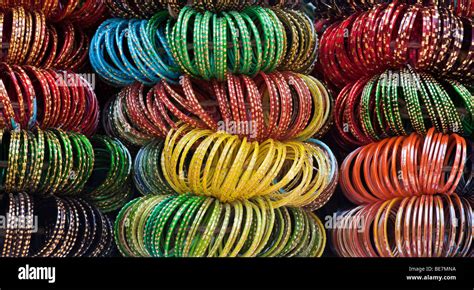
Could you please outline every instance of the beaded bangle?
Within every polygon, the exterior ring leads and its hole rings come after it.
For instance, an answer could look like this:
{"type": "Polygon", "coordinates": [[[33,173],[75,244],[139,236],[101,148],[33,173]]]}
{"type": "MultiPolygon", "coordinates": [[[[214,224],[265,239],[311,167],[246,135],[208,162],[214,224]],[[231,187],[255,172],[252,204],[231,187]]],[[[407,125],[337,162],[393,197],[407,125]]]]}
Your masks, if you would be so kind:
{"type": "Polygon", "coordinates": [[[115,222],[115,240],[123,256],[154,257],[233,257],[237,256],[246,257],[265,256],[270,257],[288,257],[295,256],[316,257],[320,256],[325,245],[326,238],[324,228],[321,222],[315,215],[296,208],[272,208],[269,200],[264,198],[248,201],[238,201],[231,203],[222,203],[212,198],[187,195],[167,196],[160,195],[137,198],[128,203],[119,213],[115,222]],[[283,233],[280,229],[287,229],[283,233]]]}

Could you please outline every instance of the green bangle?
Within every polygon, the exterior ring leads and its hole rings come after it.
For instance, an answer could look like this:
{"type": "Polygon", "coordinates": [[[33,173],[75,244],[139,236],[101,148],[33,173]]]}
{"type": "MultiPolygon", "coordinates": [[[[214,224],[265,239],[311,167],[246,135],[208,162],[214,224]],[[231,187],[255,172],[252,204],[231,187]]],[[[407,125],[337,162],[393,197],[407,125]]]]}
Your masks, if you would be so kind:
{"type": "Polygon", "coordinates": [[[272,208],[270,200],[261,198],[249,201],[238,201],[231,203],[223,203],[214,198],[188,195],[150,196],[138,198],[126,204],[119,213],[115,222],[115,239],[121,253],[126,256],[178,257],[227,256],[320,256],[325,246],[325,237],[324,228],[320,220],[312,214],[297,208],[272,208]]]}
{"type": "Polygon", "coordinates": [[[90,140],[94,151],[95,161],[91,176],[85,185],[85,192],[102,212],[108,212],[113,211],[122,207],[132,195],[132,189],[130,183],[130,179],[132,168],[132,159],[129,151],[119,140],[110,138],[111,137],[100,135],[96,135],[90,140]]]}
{"type": "MultiPolygon", "coordinates": [[[[286,38],[285,27],[277,16],[271,9],[258,7],[250,7],[239,13],[234,11],[217,13],[206,12],[200,13],[189,7],[184,7],[180,12],[176,21],[167,23],[167,37],[173,57],[185,73],[197,77],[209,80],[214,78],[221,81],[226,79],[226,73],[237,73],[255,76],[260,71],[271,72],[283,63],[288,44],[286,38]],[[192,39],[188,39],[188,35],[192,35],[192,39]],[[257,27],[261,27],[260,31],[257,27]]],[[[297,50],[294,55],[305,56],[303,60],[294,63],[307,64],[307,55],[314,55],[315,42],[313,38],[302,38],[301,50],[297,50]],[[310,43],[309,47],[306,43],[310,43]]],[[[290,13],[291,17],[300,22],[305,18],[294,15],[290,13]]],[[[305,24],[305,28],[312,27],[305,24]]],[[[300,34],[304,34],[302,28],[300,34]]],[[[311,64],[315,61],[311,60],[311,64]]]]}

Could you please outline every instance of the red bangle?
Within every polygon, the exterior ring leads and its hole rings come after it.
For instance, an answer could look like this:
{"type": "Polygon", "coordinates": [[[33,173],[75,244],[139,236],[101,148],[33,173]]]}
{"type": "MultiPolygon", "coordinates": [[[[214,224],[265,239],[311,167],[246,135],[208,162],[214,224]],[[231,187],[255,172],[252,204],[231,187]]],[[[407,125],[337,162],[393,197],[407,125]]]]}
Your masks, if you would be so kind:
{"type": "MultiPolygon", "coordinates": [[[[147,139],[165,136],[170,128],[175,128],[177,119],[194,127],[221,130],[243,137],[247,138],[251,141],[258,141],[270,138],[279,140],[290,139],[304,140],[315,134],[324,134],[329,126],[333,104],[329,95],[324,86],[314,78],[290,72],[275,72],[270,74],[261,73],[252,79],[246,76],[228,75],[226,82],[205,82],[183,75],[179,85],[172,85],[164,81],[160,82],[143,97],[144,86],[136,84],[126,88],[116,97],[117,102],[111,102],[107,111],[121,110],[115,114],[127,117],[129,123],[147,139]],[[124,109],[119,104],[119,99],[125,105],[124,109]]],[[[123,124],[116,123],[115,135],[122,137],[133,143],[141,140],[129,138],[120,128],[123,124]]],[[[111,118],[111,122],[117,122],[118,118],[111,118]]]]}
{"type": "Polygon", "coordinates": [[[95,95],[89,83],[80,76],[70,72],[60,72],[40,69],[30,66],[10,66],[5,63],[0,63],[1,72],[0,79],[2,86],[2,96],[3,112],[1,124],[2,128],[31,128],[37,125],[41,128],[62,128],[66,130],[72,130],[89,135],[94,132],[98,123],[98,103],[95,95]]]}

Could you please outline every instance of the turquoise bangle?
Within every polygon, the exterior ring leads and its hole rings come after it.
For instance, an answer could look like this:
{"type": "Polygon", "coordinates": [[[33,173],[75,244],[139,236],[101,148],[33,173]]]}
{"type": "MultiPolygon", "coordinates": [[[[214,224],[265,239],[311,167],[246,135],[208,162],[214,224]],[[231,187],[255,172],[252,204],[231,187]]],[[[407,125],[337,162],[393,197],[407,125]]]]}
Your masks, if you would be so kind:
{"type": "Polygon", "coordinates": [[[107,82],[117,86],[122,86],[129,85],[137,81],[150,85],[157,83],[161,78],[176,84],[181,72],[179,66],[175,63],[163,32],[169,20],[169,15],[165,12],[159,12],[151,20],[133,20],[109,19],[99,26],[91,42],[91,46],[89,52],[89,56],[93,69],[107,82]],[[109,58],[109,62],[105,61],[109,58]],[[127,50],[129,54],[125,53],[127,50]]]}

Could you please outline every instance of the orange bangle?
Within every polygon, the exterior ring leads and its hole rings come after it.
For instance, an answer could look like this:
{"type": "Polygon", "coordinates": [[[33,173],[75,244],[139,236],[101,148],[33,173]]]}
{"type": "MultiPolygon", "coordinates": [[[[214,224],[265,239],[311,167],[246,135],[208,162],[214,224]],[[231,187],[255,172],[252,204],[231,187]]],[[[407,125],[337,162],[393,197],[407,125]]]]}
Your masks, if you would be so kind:
{"type": "Polygon", "coordinates": [[[432,127],[425,137],[414,133],[408,136],[401,136],[389,138],[359,148],[347,156],[341,166],[340,184],[343,191],[348,199],[354,203],[359,204],[371,203],[381,200],[386,200],[397,197],[420,196],[424,194],[434,195],[439,193],[449,195],[453,194],[462,176],[467,156],[467,144],[465,139],[456,134],[447,135],[435,132],[432,127]],[[443,172],[448,168],[448,172],[443,172]]]}

